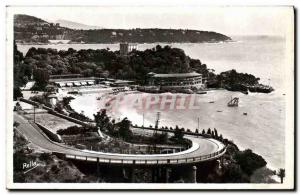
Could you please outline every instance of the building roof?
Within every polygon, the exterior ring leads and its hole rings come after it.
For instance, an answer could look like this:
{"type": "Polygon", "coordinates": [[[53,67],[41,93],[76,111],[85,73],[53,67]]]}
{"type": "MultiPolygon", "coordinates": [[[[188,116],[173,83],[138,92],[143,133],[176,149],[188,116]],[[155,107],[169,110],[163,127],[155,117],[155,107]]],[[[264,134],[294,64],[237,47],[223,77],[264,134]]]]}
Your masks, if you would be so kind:
{"type": "Polygon", "coordinates": [[[97,79],[96,77],[80,77],[78,78],[67,78],[55,79],[51,79],[48,81],[53,82],[69,82],[84,81],[91,81],[97,79]]]}
{"type": "Polygon", "coordinates": [[[165,74],[155,74],[151,77],[158,78],[163,78],[178,77],[176,78],[183,77],[192,77],[201,76],[201,74],[194,72],[190,72],[192,73],[181,73],[165,74]]]}

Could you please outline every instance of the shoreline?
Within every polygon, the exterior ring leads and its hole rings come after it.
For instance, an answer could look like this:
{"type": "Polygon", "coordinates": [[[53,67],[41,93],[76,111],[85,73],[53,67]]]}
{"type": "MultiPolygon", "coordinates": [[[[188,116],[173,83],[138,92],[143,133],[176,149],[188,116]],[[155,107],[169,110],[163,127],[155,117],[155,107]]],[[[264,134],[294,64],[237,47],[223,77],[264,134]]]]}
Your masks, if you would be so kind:
{"type": "MultiPolygon", "coordinates": [[[[132,124],[136,124],[140,122],[142,122],[137,118],[142,118],[142,113],[134,112],[135,113],[134,115],[136,119],[136,120],[131,121],[134,123],[132,124]],[[136,121],[138,120],[139,122],[136,121]]],[[[108,113],[111,117],[117,120],[121,118],[123,118],[123,116],[122,116],[117,113],[112,115],[109,113],[108,113]]],[[[225,90],[211,90],[208,92],[213,93],[217,91],[221,91],[222,92],[235,94],[237,92],[229,92],[225,90]]],[[[236,140],[231,136],[226,134],[226,132],[222,132],[222,130],[223,129],[217,128],[220,129],[220,133],[224,133],[226,135],[224,137],[228,138],[230,140],[236,140]]],[[[251,147],[244,147],[244,146],[237,143],[239,150],[244,150],[247,148],[251,148],[251,147]]],[[[277,170],[276,168],[268,163],[267,166],[268,169],[273,170],[277,170]]],[[[70,105],[74,110],[78,112],[79,109],[78,108],[74,108],[74,102],[72,106],[72,102],[75,100],[72,100],[70,104],[70,105]]],[[[254,152],[258,152],[256,153],[261,154],[261,152],[257,151],[257,148],[252,148],[253,151],[254,152]]],[[[148,120],[150,124],[152,120],[146,117],[145,120],[146,123],[148,120]]],[[[133,114],[133,111],[128,111],[127,109],[127,113],[129,113],[133,114]]],[[[96,95],[89,94],[91,97],[96,95]]],[[[200,132],[201,130],[203,128],[200,128],[200,132]]],[[[119,111],[122,112],[122,111],[123,110],[119,111]]],[[[131,118],[129,117],[128,117],[129,119],[131,118]]],[[[254,94],[256,94],[255,92],[254,94]]],[[[243,95],[242,93],[241,95],[243,95]]],[[[77,98],[76,96],[75,98],[77,98]]],[[[194,131],[193,129],[192,131],[194,131]]]]}
{"type": "MultiPolygon", "coordinates": [[[[139,45],[148,44],[198,44],[215,43],[226,43],[237,42],[239,41],[231,40],[227,40],[223,41],[218,41],[200,42],[132,42],[132,44],[141,44],[139,45]]],[[[52,43],[32,42],[22,43],[18,42],[15,44],[20,45],[65,45],[82,44],[102,44],[118,44],[121,42],[100,42],[102,43],[95,42],[83,43],[77,42],[79,43],[74,42],[64,43],[52,43]]]]}

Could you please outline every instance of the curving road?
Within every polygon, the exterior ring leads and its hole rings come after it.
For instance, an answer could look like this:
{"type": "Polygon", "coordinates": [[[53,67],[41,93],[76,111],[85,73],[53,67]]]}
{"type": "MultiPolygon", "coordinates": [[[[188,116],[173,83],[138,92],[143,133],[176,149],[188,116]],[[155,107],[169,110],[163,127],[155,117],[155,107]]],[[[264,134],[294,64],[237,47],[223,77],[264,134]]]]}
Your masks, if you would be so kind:
{"type": "Polygon", "coordinates": [[[35,124],[31,123],[19,114],[14,111],[14,121],[20,123],[17,129],[32,143],[48,151],[63,154],[66,158],[90,161],[97,161],[101,163],[120,164],[136,165],[140,164],[144,165],[171,164],[186,164],[193,163],[210,160],[217,158],[223,155],[226,151],[226,147],[220,142],[214,139],[209,139],[201,137],[197,137],[189,135],[184,136],[192,141],[192,147],[187,150],[178,153],[166,154],[153,154],[145,155],[139,154],[135,155],[131,154],[123,154],[107,153],[84,150],[81,150],[67,146],[63,144],[54,142],[49,139],[35,124]]]}

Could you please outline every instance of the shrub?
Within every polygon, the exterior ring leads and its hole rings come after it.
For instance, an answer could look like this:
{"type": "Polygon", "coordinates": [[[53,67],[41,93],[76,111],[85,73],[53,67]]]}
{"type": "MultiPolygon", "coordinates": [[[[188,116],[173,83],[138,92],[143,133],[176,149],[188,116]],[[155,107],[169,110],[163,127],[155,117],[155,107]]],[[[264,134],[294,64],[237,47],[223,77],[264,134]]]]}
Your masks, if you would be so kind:
{"type": "Polygon", "coordinates": [[[97,128],[91,127],[84,127],[72,126],[65,129],[59,129],[57,132],[57,134],[62,135],[71,135],[84,134],[88,132],[93,132],[97,131],[97,128]]]}
{"type": "Polygon", "coordinates": [[[252,152],[252,150],[248,149],[247,150],[239,152],[234,156],[234,158],[241,167],[243,171],[249,175],[249,176],[257,169],[266,166],[266,161],[262,158],[263,157],[252,152]]]}
{"type": "Polygon", "coordinates": [[[21,91],[20,87],[14,87],[13,92],[13,100],[16,101],[18,97],[23,97],[23,95],[21,91]]]}

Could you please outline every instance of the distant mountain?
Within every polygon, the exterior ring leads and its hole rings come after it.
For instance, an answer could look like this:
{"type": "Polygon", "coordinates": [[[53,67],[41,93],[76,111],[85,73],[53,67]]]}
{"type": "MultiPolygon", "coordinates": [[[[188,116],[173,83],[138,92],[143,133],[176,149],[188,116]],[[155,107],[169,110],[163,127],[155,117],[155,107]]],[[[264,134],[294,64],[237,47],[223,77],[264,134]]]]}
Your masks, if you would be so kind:
{"type": "Polygon", "coordinates": [[[58,23],[54,23],[48,22],[39,18],[27,15],[21,14],[17,14],[15,15],[14,16],[14,35],[15,41],[22,43],[47,43],[50,41],[48,40],[67,39],[67,32],[71,31],[70,30],[70,29],[63,27],[61,27],[58,23]]]}
{"type": "Polygon", "coordinates": [[[83,30],[97,29],[101,29],[102,27],[97,26],[93,26],[80,23],[67,20],[55,20],[57,21],[55,22],[60,24],[60,26],[72,29],[83,30]]]}
{"type": "Polygon", "coordinates": [[[70,42],[89,43],[117,43],[121,42],[144,43],[155,43],[160,42],[171,43],[169,42],[178,43],[193,43],[216,42],[230,41],[232,39],[225,35],[216,32],[185,29],[167,29],[155,28],[147,29],[143,28],[129,29],[104,29],[100,27],[92,26],[65,20],[59,20],[53,23],[32,16],[24,15],[15,15],[14,20],[14,34],[16,42],[23,43],[49,43],[49,40],[69,40],[70,42]]]}

